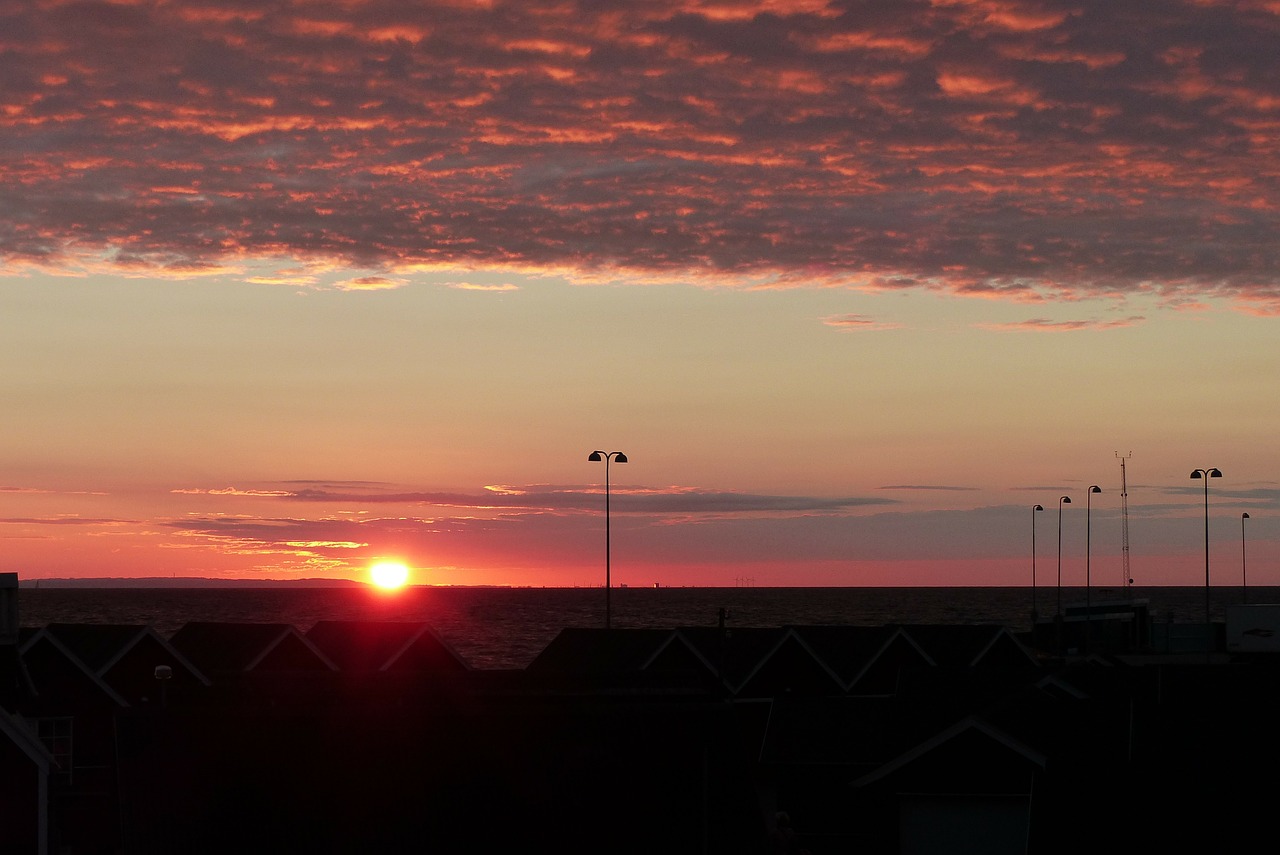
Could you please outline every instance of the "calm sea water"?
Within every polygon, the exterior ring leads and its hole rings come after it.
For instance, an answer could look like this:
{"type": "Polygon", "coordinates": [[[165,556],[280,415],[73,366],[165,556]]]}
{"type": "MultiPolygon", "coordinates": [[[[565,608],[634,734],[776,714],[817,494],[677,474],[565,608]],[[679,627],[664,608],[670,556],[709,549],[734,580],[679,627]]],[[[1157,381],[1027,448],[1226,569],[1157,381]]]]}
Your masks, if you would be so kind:
{"type": "MultiPolygon", "coordinates": [[[[260,588],[206,589],[118,588],[101,589],[21,588],[19,594],[20,625],[34,628],[53,622],[148,624],[167,637],[188,621],[267,622],[289,623],[304,632],[323,619],[356,619],[427,622],[476,668],[522,668],[565,627],[604,626],[605,598],[602,588],[409,588],[392,595],[356,588],[260,588]]],[[[612,591],[613,625],[623,627],[715,626],[720,608],[728,609],[732,626],[773,626],[793,624],[998,623],[1018,630],[1028,627],[1032,596],[1030,588],[742,588],[625,588],[612,591]]],[[[1135,588],[1128,595],[1149,600],[1156,620],[1203,621],[1205,588],[1135,588]]],[[[1220,587],[1211,590],[1211,615],[1221,621],[1225,605],[1242,601],[1240,587],[1220,587]]],[[[1280,588],[1249,588],[1249,603],[1280,602],[1280,588]]],[[[1056,602],[1056,590],[1041,588],[1036,592],[1040,613],[1052,613],[1056,602]]],[[[1093,600],[1124,599],[1125,592],[1094,588],[1093,600]]],[[[1084,589],[1063,589],[1063,604],[1084,601],[1084,589]]]]}

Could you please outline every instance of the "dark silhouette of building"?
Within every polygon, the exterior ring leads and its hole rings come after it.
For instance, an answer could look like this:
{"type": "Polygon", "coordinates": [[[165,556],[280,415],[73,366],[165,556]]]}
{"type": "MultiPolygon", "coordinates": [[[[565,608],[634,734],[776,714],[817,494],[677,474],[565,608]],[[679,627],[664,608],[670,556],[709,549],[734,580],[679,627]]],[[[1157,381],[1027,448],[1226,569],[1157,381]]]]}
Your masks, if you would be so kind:
{"type": "Polygon", "coordinates": [[[189,623],[167,640],[150,628],[61,624],[16,631],[16,615],[0,613],[0,756],[1,854],[470,851],[770,853],[778,841],[810,853],[1079,852],[1093,847],[1229,850],[1269,831],[1268,789],[1254,783],[1280,745],[1280,662],[1262,652],[1240,659],[1126,649],[1071,656],[1031,646],[999,626],[899,626],[677,627],[666,629],[564,629],[525,670],[475,670],[424,623],[322,622],[305,633],[284,624],[189,623]]]}

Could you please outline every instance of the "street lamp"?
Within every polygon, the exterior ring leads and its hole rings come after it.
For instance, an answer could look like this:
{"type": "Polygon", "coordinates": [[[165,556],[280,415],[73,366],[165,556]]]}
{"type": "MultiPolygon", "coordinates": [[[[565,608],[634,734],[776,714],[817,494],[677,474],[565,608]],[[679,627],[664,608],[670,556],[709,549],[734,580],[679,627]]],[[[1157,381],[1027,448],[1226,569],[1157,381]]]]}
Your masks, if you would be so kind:
{"type": "Polygon", "coordinates": [[[1041,504],[1035,504],[1032,509],[1031,545],[1032,549],[1032,602],[1031,619],[1033,631],[1038,615],[1036,601],[1037,580],[1036,573],[1036,513],[1044,510],[1041,504]]]}
{"type": "Polygon", "coordinates": [[[1212,649],[1212,637],[1210,629],[1210,562],[1209,539],[1208,504],[1208,479],[1222,477],[1222,472],[1217,468],[1194,469],[1189,477],[1193,479],[1202,479],[1204,491],[1204,531],[1205,553],[1205,622],[1207,643],[1206,648],[1206,659],[1212,649]]]}
{"type": "Polygon", "coordinates": [[[1241,538],[1242,560],[1242,586],[1243,602],[1247,605],[1247,575],[1245,545],[1245,520],[1250,519],[1249,513],[1245,512],[1241,516],[1241,538]]]}
{"type": "Polygon", "coordinates": [[[1071,503],[1071,499],[1065,495],[1060,497],[1059,502],[1058,525],[1058,544],[1057,567],[1057,614],[1060,618],[1062,614],[1061,593],[1061,569],[1062,547],[1062,507],[1064,504],[1071,503]]]}
{"type": "Polygon", "coordinates": [[[1085,645],[1086,653],[1091,653],[1091,495],[1101,493],[1100,487],[1092,484],[1088,489],[1086,495],[1086,630],[1085,645]]]}
{"type": "Polygon", "coordinates": [[[611,629],[611,552],[610,511],[610,491],[609,468],[610,462],[624,464],[628,462],[626,455],[620,451],[606,452],[595,450],[588,457],[589,462],[597,462],[604,461],[605,465],[606,509],[606,629],[611,629]]]}

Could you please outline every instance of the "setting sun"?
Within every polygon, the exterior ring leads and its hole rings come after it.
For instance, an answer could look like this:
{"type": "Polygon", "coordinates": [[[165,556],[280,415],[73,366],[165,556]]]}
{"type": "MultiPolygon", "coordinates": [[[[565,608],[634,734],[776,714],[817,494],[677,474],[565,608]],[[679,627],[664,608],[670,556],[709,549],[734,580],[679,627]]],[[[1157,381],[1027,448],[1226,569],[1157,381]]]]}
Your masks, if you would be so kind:
{"type": "Polygon", "coordinates": [[[379,588],[390,590],[401,588],[408,582],[409,568],[401,562],[389,561],[384,561],[375,564],[369,569],[373,583],[379,588]]]}

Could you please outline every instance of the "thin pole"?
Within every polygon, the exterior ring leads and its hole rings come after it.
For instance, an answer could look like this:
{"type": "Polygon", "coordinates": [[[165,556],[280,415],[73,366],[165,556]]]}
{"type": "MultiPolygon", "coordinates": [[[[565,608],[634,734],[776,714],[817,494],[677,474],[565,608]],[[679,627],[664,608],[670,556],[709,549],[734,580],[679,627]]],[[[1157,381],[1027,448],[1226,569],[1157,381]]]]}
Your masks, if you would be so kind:
{"type": "Polygon", "coordinates": [[[1031,619],[1033,631],[1038,616],[1037,605],[1036,539],[1036,512],[1043,512],[1043,507],[1039,504],[1035,504],[1032,509],[1032,535],[1031,539],[1032,555],[1032,600],[1031,619]]]}
{"type": "Polygon", "coordinates": [[[1091,653],[1091,521],[1091,494],[1102,492],[1097,485],[1091,485],[1088,490],[1086,496],[1086,622],[1085,649],[1086,653],[1091,653]]]}
{"type": "Polygon", "coordinates": [[[609,474],[611,455],[605,457],[606,481],[606,629],[611,629],[611,533],[610,510],[610,483],[609,474]]]}
{"type": "Polygon", "coordinates": [[[1242,562],[1242,599],[1243,603],[1247,604],[1247,576],[1246,553],[1245,524],[1245,520],[1250,519],[1250,515],[1246,512],[1241,514],[1241,540],[1242,562]]]}
{"type": "Polygon", "coordinates": [[[625,463],[629,462],[626,456],[622,451],[605,452],[597,450],[588,455],[588,462],[605,462],[606,512],[606,629],[611,629],[611,505],[610,466],[611,462],[625,463]]]}
{"type": "Polygon", "coordinates": [[[1210,578],[1209,516],[1208,511],[1208,482],[1211,477],[1222,477],[1222,472],[1217,468],[1194,469],[1190,476],[1192,479],[1203,478],[1204,526],[1205,558],[1205,602],[1206,664],[1210,661],[1213,645],[1213,636],[1211,628],[1210,591],[1211,587],[1210,578]]]}
{"type": "Polygon", "coordinates": [[[1059,507],[1058,522],[1057,566],[1056,595],[1056,615],[1061,616],[1062,611],[1061,606],[1061,564],[1062,542],[1062,503],[1060,499],[1059,507]]]}
{"type": "MultiPolygon", "coordinates": [[[[1132,598],[1131,586],[1133,581],[1131,573],[1130,560],[1128,514],[1127,489],[1127,481],[1125,459],[1116,452],[1116,457],[1120,459],[1121,471],[1122,535],[1122,571],[1123,575],[1122,586],[1126,593],[1126,598],[1132,598]]],[[[1126,457],[1132,457],[1131,451],[1126,457]]]]}
{"type": "Polygon", "coordinates": [[[1064,625],[1061,596],[1062,542],[1062,511],[1064,503],[1070,503],[1070,498],[1062,495],[1059,500],[1058,529],[1057,582],[1057,609],[1054,620],[1055,653],[1060,656],[1064,651],[1064,640],[1063,635],[1064,625]]]}
{"type": "Polygon", "coordinates": [[[1210,562],[1209,539],[1208,497],[1208,473],[1207,470],[1204,474],[1204,531],[1205,553],[1205,616],[1206,638],[1206,661],[1208,661],[1212,647],[1212,639],[1210,623],[1210,562]]]}

